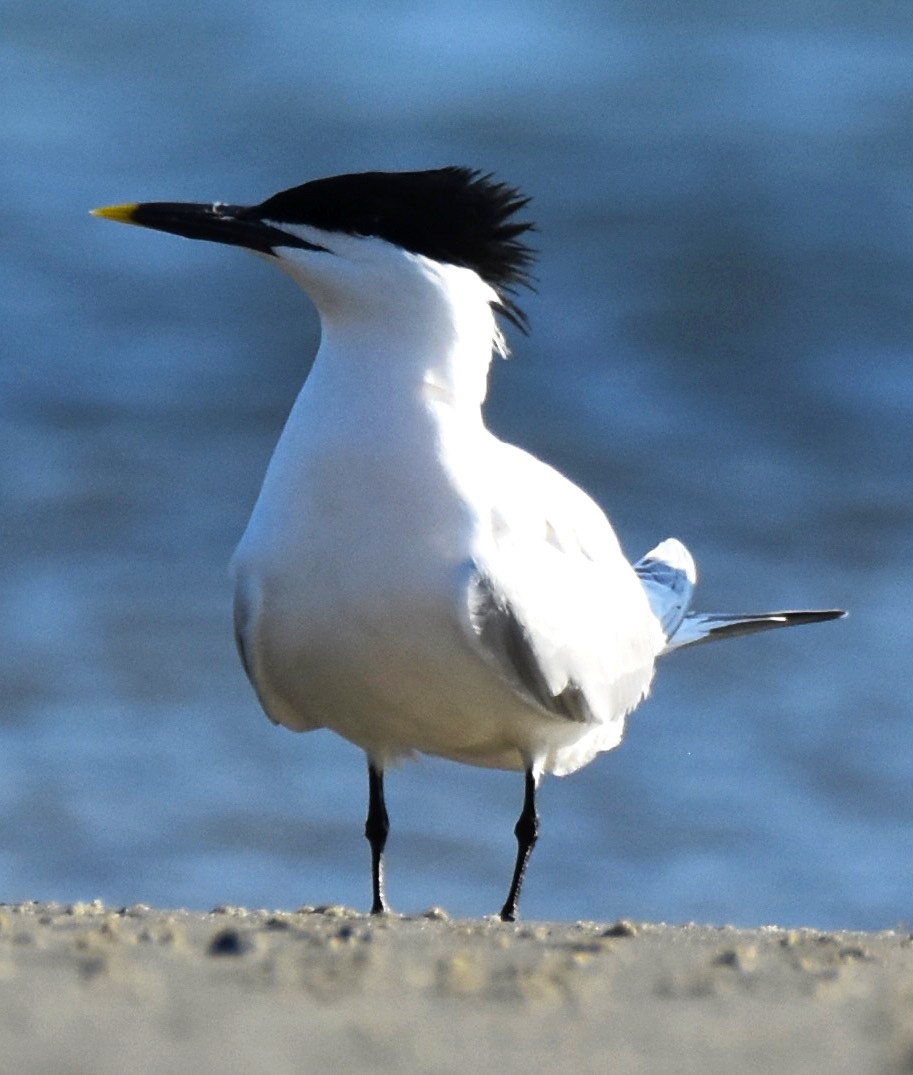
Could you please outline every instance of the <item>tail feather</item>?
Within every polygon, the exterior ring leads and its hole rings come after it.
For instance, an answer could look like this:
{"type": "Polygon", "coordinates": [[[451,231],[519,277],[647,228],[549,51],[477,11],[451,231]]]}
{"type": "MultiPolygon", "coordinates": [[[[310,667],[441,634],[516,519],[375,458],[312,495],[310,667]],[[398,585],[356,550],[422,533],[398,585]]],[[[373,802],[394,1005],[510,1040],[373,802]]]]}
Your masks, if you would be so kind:
{"type": "Polygon", "coordinates": [[[755,614],[715,614],[689,611],[696,580],[696,571],[693,559],[685,546],[675,539],[665,539],[634,565],[654,614],[661,625],[667,641],[662,653],[713,640],[735,637],[778,628],[826,621],[844,617],[845,611],[836,609],[820,610],[781,611],[755,614]]]}

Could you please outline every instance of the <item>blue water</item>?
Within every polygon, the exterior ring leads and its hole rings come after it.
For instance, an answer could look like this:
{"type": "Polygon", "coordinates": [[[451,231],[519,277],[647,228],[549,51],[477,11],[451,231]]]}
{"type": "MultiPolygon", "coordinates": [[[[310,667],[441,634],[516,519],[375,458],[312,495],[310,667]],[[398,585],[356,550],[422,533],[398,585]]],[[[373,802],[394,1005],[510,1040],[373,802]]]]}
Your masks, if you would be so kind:
{"type": "MultiPolygon", "coordinates": [[[[328,732],[296,737],[264,720],[234,656],[226,564],[252,505],[269,453],[317,343],[316,316],[290,282],[239,252],[113,226],[87,216],[90,206],[139,199],[252,201],[321,173],[465,163],[492,170],[533,194],[540,256],[538,293],[526,299],[534,330],[494,372],[488,416],[496,430],[562,467],[604,504],[632,558],[669,533],[688,541],[702,570],[701,606],[730,609],[845,605],[850,620],[683,653],[662,666],[653,696],[633,717],[625,743],[574,777],[542,785],[543,832],[525,890],[525,916],[885,927],[913,918],[913,727],[908,696],[913,649],[913,131],[909,95],[913,16],[907,3],[836,4],[570,3],[309,4],[228,0],[160,11],[93,0],[77,5],[7,0],[0,37],[0,609],[0,900],[100,898],[170,905],[368,903],[364,759],[328,732]]],[[[390,774],[389,895],[401,911],[439,904],[460,915],[494,912],[506,893],[520,778],[426,760],[390,774]]]]}

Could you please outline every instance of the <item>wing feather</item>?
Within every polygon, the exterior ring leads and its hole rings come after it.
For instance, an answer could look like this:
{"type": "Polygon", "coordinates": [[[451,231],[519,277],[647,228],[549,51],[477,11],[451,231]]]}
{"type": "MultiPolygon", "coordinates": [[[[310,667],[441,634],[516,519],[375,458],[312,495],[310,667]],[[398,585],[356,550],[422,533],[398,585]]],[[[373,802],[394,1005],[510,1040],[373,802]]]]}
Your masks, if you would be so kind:
{"type": "Polygon", "coordinates": [[[648,693],[655,659],[666,641],[637,577],[621,551],[616,536],[603,512],[585,493],[553,469],[512,446],[502,445],[503,477],[492,475],[491,504],[497,506],[487,526],[481,526],[477,554],[464,569],[465,622],[474,647],[520,694],[546,713],[569,723],[612,726],[599,750],[619,742],[624,716],[648,693]]]}
{"type": "Polygon", "coordinates": [[[705,642],[736,637],[772,629],[827,621],[844,617],[847,613],[842,610],[793,610],[754,614],[718,614],[693,612],[685,615],[680,625],[668,640],[664,653],[705,642]]]}

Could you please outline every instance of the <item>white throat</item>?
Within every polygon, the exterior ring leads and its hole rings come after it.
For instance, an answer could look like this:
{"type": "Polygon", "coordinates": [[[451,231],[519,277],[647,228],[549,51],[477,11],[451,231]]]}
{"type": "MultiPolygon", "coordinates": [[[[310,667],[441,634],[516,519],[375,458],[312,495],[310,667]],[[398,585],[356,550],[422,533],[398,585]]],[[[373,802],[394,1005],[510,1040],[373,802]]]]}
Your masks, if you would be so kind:
{"type": "Polygon", "coordinates": [[[461,410],[478,409],[486,396],[488,371],[493,354],[506,351],[491,306],[499,301],[496,292],[470,269],[440,263],[404,251],[380,240],[334,235],[322,241],[332,244],[332,252],[313,258],[280,257],[279,264],[309,294],[321,317],[321,344],[309,379],[310,391],[332,388],[334,399],[362,399],[394,408],[417,400],[417,394],[447,402],[461,410]]]}

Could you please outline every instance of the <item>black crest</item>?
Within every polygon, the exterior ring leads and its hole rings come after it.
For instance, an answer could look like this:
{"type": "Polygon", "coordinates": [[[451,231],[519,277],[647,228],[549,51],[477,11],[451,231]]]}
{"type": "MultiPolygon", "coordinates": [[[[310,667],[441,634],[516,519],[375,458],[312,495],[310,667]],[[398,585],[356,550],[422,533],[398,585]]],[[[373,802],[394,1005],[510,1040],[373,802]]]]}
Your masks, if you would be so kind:
{"type": "Polygon", "coordinates": [[[509,296],[519,285],[531,286],[530,273],[534,252],[520,238],[534,225],[510,219],[530,201],[518,191],[488,175],[465,167],[448,167],[440,169],[410,172],[365,172],[318,179],[275,195],[249,211],[265,221],[311,225],[325,230],[382,238],[409,251],[446,263],[471,268],[499,293],[505,316],[525,332],[527,318],[509,296]]]}

